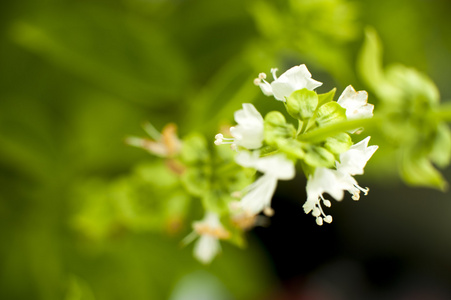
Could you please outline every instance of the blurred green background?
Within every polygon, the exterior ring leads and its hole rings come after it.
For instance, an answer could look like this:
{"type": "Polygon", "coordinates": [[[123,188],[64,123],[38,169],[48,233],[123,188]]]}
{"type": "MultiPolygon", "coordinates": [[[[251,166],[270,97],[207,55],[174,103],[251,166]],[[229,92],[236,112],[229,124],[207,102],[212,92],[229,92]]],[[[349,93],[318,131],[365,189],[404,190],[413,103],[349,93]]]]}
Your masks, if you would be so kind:
{"type": "MultiPolygon", "coordinates": [[[[428,74],[438,86],[443,99],[451,98],[451,33],[450,4],[444,0],[375,1],[311,0],[272,1],[256,0],[149,0],[85,1],[26,0],[3,2],[0,11],[0,228],[2,237],[0,251],[0,299],[277,299],[291,299],[285,285],[299,277],[305,279],[295,287],[301,289],[319,273],[319,267],[337,261],[367,262],[365,283],[355,283],[363,294],[378,288],[390,290],[392,281],[415,269],[440,287],[451,281],[451,241],[447,230],[451,227],[449,194],[431,190],[406,188],[397,177],[395,168],[380,167],[370,162],[363,182],[373,189],[358,205],[348,200],[331,208],[335,219],[330,229],[301,227],[304,221],[315,223],[300,210],[306,194],[295,184],[282,184],[279,189],[280,211],[272,229],[261,228],[249,235],[249,246],[244,250],[225,244],[222,255],[209,266],[203,267],[191,257],[192,246],[181,249],[178,242],[190,231],[190,224],[184,224],[178,234],[166,235],[161,228],[129,228],[112,216],[111,186],[132,174],[135,167],[155,160],[147,154],[122,143],[126,135],[142,135],[140,124],[147,119],[160,129],[168,122],[177,122],[181,136],[195,130],[212,139],[221,123],[231,122],[233,112],[244,102],[254,102],[263,112],[278,108],[278,103],[264,96],[252,83],[257,74],[278,66],[280,71],[305,62],[315,78],[325,84],[318,90],[323,93],[336,85],[339,92],[350,83],[358,90],[366,89],[356,72],[357,55],[362,45],[364,28],[369,25],[377,29],[384,46],[385,63],[399,62],[428,74]],[[314,252],[316,263],[307,262],[303,235],[313,236],[314,241],[332,238],[330,251],[314,252]],[[394,276],[388,283],[378,281],[378,258],[394,276]],[[92,219],[80,226],[80,214],[87,210],[92,219]],[[282,215],[293,206],[296,213],[282,215]],[[303,221],[291,223],[289,218],[303,221]]],[[[390,154],[381,148],[374,160],[384,162],[390,154]]],[[[336,288],[351,299],[344,286],[336,282],[336,288]]],[[[370,103],[377,103],[370,93],[370,103]]],[[[354,274],[345,267],[344,274],[354,274]]],[[[444,175],[450,181],[449,170],[444,175]]]]}

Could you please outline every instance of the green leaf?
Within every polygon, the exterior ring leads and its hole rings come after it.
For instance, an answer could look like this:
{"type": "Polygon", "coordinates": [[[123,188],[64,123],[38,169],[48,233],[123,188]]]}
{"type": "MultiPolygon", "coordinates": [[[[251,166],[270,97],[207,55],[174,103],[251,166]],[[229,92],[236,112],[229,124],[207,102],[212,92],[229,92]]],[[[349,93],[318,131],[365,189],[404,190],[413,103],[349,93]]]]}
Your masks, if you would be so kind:
{"type": "Polygon", "coordinates": [[[306,144],[304,147],[305,154],[304,159],[305,163],[311,166],[316,167],[333,167],[335,162],[335,156],[325,148],[319,146],[306,144]]]}
{"type": "Polygon", "coordinates": [[[319,127],[324,126],[346,120],[346,110],[342,107],[336,102],[328,102],[320,107],[318,110],[317,114],[316,123],[319,127]]]}
{"type": "Polygon", "coordinates": [[[181,158],[185,163],[189,164],[193,164],[208,161],[210,157],[206,142],[205,137],[201,135],[196,133],[192,133],[183,139],[183,144],[181,152],[181,158]]]}
{"type": "Polygon", "coordinates": [[[348,134],[343,132],[332,137],[328,137],[325,142],[324,147],[326,149],[330,152],[334,154],[336,158],[339,158],[339,154],[340,154],[348,150],[353,143],[351,138],[348,134]]]}
{"type": "Polygon", "coordinates": [[[205,190],[201,198],[203,206],[206,211],[211,211],[216,213],[220,215],[224,214],[228,212],[228,205],[229,201],[227,201],[228,196],[224,195],[221,193],[217,193],[217,191],[210,189],[209,190],[205,190]]]}
{"type": "Polygon", "coordinates": [[[367,85],[374,89],[384,82],[384,73],[382,67],[382,47],[378,36],[376,32],[373,28],[367,28],[365,31],[365,40],[358,59],[358,70],[362,79],[364,80],[367,85]]]}
{"type": "Polygon", "coordinates": [[[449,128],[446,124],[442,124],[438,126],[434,142],[433,143],[432,150],[429,155],[430,159],[436,164],[440,167],[445,167],[450,164],[451,156],[451,132],[449,128]]]}
{"type": "Polygon", "coordinates": [[[185,170],[181,177],[182,183],[186,189],[191,195],[199,197],[203,196],[210,187],[210,177],[207,172],[201,168],[196,167],[192,167],[185,170]]]}
{"type": "Polygon", "coordinates": [[[426,156],[418,155],[413,154],[411,150],[409,149],[404,151],[401,160],[401,175],[406,183],[417,186],[423,186],[436,188],[441,190],[445,190],[447,186],[446,182],[440,173],[433,166],[426,156]]]}
{"type": "Polygon", "coordinates": [[[280,140],[291,139],[295,138],[296,134],[296,130],[292,124],[287,123],[285,118],[280,112],[276,111],[272,111],[265,116],[264,123],[264,136],[265,140],[269,145],[276,146],[278,145],[280,140]]]}
{"type": "Polygon", "coordinates": [[[318,107],[319,107],[326,103],[333,101],[334,95],[335,97],[336,89],[337,88],[333,88],[333,89],[326,93],[320,94],[318,94],[318,107]]]}
{"type": "Polygon", "coordinates": [[[286,105],[287,110],[289,114],[293,117],[302,121],[306,120],[312,117],[318,105],[318,95],[313,91],[309,90],[305,88],[294,92],[287,98],[286,105]]]}
{"type": "Polygon", "coordinates": [[[298,158],[303,159],[305,155],[305,151],[303,149],[303,143],[297,140],[293,139],[283,139],[285,140],[279,139],[278,142],[279,150],[285,153],[290,157],[294,157],[298,158]]]}

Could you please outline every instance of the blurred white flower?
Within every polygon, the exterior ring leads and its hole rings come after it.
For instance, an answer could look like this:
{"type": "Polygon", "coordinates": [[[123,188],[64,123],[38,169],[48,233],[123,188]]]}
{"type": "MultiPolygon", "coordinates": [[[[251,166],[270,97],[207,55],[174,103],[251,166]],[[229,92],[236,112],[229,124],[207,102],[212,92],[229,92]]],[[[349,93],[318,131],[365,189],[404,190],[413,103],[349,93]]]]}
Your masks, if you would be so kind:
{"type": "Polygon", "coordinates": [[[197,221],[193,223],[193,229],[195,230],[182,241],[182,244],[187,244],[194,240],[198,236],[199,238],[194,247],[194,257],[204,264],[209,264],[214,258],[221,250],[221,247],[219,241],[221,239],[226,239],[230,238],[230,233],[224,228],[220,222],[219,217],[216,213],[211,212],[207,212],[204,217],[201,221],[197,221]]]}
{"type": "Polygon", "coordinates": [[[152,154],[162,157],[172,157],[177,155],[181,150],[182,144],[181,140],[177,137],[177,126],[172,123],[167,124],[163,129],[161,134],[153,127],[151,123],[147,122],[142,125],[144,129],[154,140],[146,138],[135,137],[131,136],[126,138],[125,143],[129,145],[137,147],[146,150],[152,154]]]}
{"type": "Polygon", "coordinates": [[[239,203],[240,208],[244,211],[250,214],[255,215],[263,211],[268,216],[272,215],[273,211],[270,206],[272,197],[276,189],[278,179],[279,180],[289,180],[295,177],[295,172],[294,163],[281,154],[264,157],[260,157],[258,152],[251,153],[242,151],[235,158],[237,163],[242,166],[253,168],[264,174],[257,179],[257,180],[245,189],[246,194],[242,198],[239,203]]]}
{"type": "Polygon", "coordinates": [[[214,137],[216,138],[215,143],[216,145],[227,144],[231,144],[234,149],[237,146],[241,146],[248,149],[257,149],[261,147],[264,139],[263,133],[264,129],[263,118],[261,115],[253,105],[249,103],[243,103],[243,109],[236,111],[234,115],[235,120],[239,125],[230,128],[230,132],[234,139],[224,138],[223,134],[218,134],[214,137]]]}
{"type": "Polygon", "coordinates": [[[279,77],[276,76],[277,69],[271,69],[271,72],[274,78],[273,82],[269,83],[265,80],[267,75],[264,73],[260,73],[258,77],[254,80],[254,84],[258,85],[261,89],[264,94],[268,96],[274,96],[277,100],[285,102],[287,97],[288,97],[295,91],[305,88],[309,90],[313,90],[323,84],[311,78],[312,76],[305,65],[303,63],[302,65],[293,67],[288,70],[279,77]]]}

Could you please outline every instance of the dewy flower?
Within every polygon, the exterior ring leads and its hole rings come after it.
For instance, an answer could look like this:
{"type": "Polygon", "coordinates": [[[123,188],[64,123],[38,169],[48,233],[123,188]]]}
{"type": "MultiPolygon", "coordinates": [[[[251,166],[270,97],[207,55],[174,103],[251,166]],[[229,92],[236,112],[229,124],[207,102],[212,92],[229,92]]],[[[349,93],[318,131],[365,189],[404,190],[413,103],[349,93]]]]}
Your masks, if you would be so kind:
{"type": "Polygon", "coordinates": [[[234,139],[224,138],[223,134],[218,134],[214,137],[216,138],[215,143],[216,145],[227,144],[231,144],[234,149],[237,146],[241,146],[248,149],[257,149],[261,147],[263,142],[264,137],[263,133],[264,129],[263,117],[261,115],[253,105],[249,103],[243,103],[243,109],[236,111],[234,115],[235,120],[239,125],[230,128],[230,132],[234,139]]]}
{"type": "Polygon", "coordinates": [[[203,220],[199,221],[193,223],[193,227],[194,231],[184,239],[183,244],[188,244],[199,235],[199,238],[194,247],[194,251],[193,253],[196,259],[205,264],[210,263],[214,258],[221,250],[219,239],[226,239],[230,238],[230,233],[224,228],[220,222],[219,217],[216,213],[211,212],[207,212],[203,220]]]}
{"type": "Polygon", "coordinates": [[[269,83],[265,80],[267,75],[264,73],[260,73],[258,77],[254,80],[254,84],[259,86],[264,94],[268,96],[274,96],[277,100],[285,102],[287,97],[288,97],[295,91],[305,88],[309,90],[313,90],[323,84],[311,78],[312,76],[305,65],[303,63],[302,65],[293,67],[285,72],[279,77],[276,76],[277,69],[271,69],[271,72],[274,78],[273,82],[269,83]]]}
{"type": "Polygon", "coordinates": [[[366,91],[360,91],[356,92],[354,88],[350,85],[345,88],[345,89],[338,99],[337,103],[341,106],[346,109],[346,116],[348,120],[363,118],[369,118],[373,116],[374,105],[367,103],[368,95],[366,91]]]}
{"type": "Polygon", "coordinates": [[[329,169],[320,167],[316,168],[314,174],[309,178],[306,189],[307,191],[307,200],[303,207],[306,214],[311,213],[315,217],[318,225],[322,225],[324,221],[329,223],[332,222],[332,217],[324,213],[321,206],[321,201],[326,207],[331,207],[331,202],[323,197],[323,193],[327,193],[338,201],[343,200],[343,191],[345,190],[352,194],[352,200],[359,200],[360,196],[360,192],[368,193],[369,189],[360,187],[353,176],[364,174],[363,170],[367,162],[378,148],[378,146],[368,146],[370,137],[367,138],[356,144],[350,147],[350,149],[340,155],[340,162],[336,162],[336,170],[329,169]]]}
{"type": "Polygon", "coordinates": [[[295,172],[294,163],[281,154],[258,158],[259,153],[255,151],[252,155],[248,152],[243,151],[238,153],[235,159],[238,164],[245,167],[252,167],[264,174],[244,190],[246,193],[239,203],[241,209],[250,214],[255,215],[263,211],[267,215],[272,215],[273,211],[270,206],[272,197],[276,188],[278,180],[289,180],[295,177],[295,172]]]}

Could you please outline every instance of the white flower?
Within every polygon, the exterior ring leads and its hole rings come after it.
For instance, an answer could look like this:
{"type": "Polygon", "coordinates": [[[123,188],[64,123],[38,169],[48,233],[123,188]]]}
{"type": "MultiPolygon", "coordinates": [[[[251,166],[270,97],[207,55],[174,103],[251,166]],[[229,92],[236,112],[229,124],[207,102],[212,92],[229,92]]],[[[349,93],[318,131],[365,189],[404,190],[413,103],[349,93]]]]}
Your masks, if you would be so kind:
{"type": "Polygon", "coordinates": [[[285,72],[279,77],[276,76],[277,69],[270,69],[275,81],[269,84],[266,80],[266,73],[260,73],[258,77],[254,80],[254,84],[258,85],[261,89],[264,94],[268,96],[274,96],[277,100],[285,102],[287,97],[288,97],[295,91],[305,88],[309,90],[313,90],[323,84],[311,78],[312,76],[305,65],[303,63],[302,65],[293,67],[285,72]]]}
{"type": "Polygon", "coordinates": [[[241,146],[248,149],[256,149],[261,147],[264,139],[263,133],[264,129],[263,117],[261,115],[253,105],[249,103],[243,103],[243,109],[236,111],[234,115],[236,121],[238,125],[230,128],[230,133],[234,138],[232,139],[224,138],[222,134],[218,134],[214,137],[216,138],[215,143],[216,145],[227,144],[232,144],[232,147],[241,146]],[[225,140],[228,142],[223,142],[225,140]]]}
{"type": "Polygon", "coordinates": [[[249,152],[241,151],[235,158],[237,163],[245,167],[252,167],[264,174],[244,190],[248,192],[246,193],[239,203],[242,210],[250,214],[255,215],[263,211],[266,215],[272,215],[273,212],[270,206],[272,197],[276,188],[278,180],[289,180],[295,177],[295,172],[294,163],[281,154],[258,158],[259,153],[250,154],[249,152]]]}
{"type": "Polygon", "coordinates": [[[336,162],[336,166],[341,182],[352,195],[354,200],[359,200],[360,196],[360,191],[364,192],[365,196],[368,193],[369,189],[360,187],[352,176],[357,175],[362,175],[364,172],[364,168],[369,160],[378,148],[378,145],[367,146],[370,139],[370,135],[368,137],[356,144],[350,147],[350,149],[340,155],[340,162],[336,162]]]}
{"type": "Polygon", "coordinates": [[[374,105],[367,103],[368,95],[366,91],[360,91],[356,92],[354,88],[350,85],[345,88],[345,89],[338,99],[337,103],[341,106],[346,109],[346,117],[350,120],[364,118],[369,118],[373,116],[374,105]]]}
{"type": "Polygon", "coordinates": [[[220,222],[219,217],[216,213],[211,212],[207,212],[203,220],[199,221],[193,223],[193,227],[194,231],[184,239],[183,244],[188,244],[198,236],[200,236],[194,247],[194,257],[204,264],[209,264],[214,258],[221,250],[219,239],[226,239],[230,238],[230,233],[224,228],[220,222]]]}
{"type": "Polygon", "coordinates": [[[327,193],[338,201],[343,200],[343,193],[345,190],[352,194],[352,200],[359,200],[361,191],[366,195],[370,189],[360,187],[353,176],[364,174],[363,170],[368,161],[378,148],[378,146],[368,146],[370,137],[368,137],[358,143],[350,147],[350,149],[340,155],[340,162],[336,162],[336,170],[329,169],[321,167],[316,168],[313,175],[309,179],[306,186],[307,194],[307,200],[303,206],[305,213],[311,213],[315,217],[318,225],[322,225],[324,221],[329,223],[333,221],[331,215],[325,215],[321,206],[321,201],[326,207],[331,207],[331,202],[323,197],[323,193],[327,193]]]}
{"type": "Polygon", "coordinates": [[[309,179],[306,186],[307,196],[307,200],[303,206],[305,214],[311,213],[315,218],[318,225],[323,225],[323,220],[329,223],[332,222],[332,217],[324,213],[321,206],[321,201],[326,207],[331,207],[331,202],[323,197],[323,193],[328,193],[337,200],[341,201],[344,193],[342,183],[339,179],[337,171],[322,167],[315,168],[314,174],[309,179]]]}

